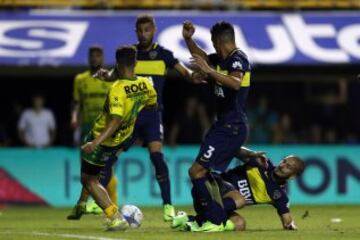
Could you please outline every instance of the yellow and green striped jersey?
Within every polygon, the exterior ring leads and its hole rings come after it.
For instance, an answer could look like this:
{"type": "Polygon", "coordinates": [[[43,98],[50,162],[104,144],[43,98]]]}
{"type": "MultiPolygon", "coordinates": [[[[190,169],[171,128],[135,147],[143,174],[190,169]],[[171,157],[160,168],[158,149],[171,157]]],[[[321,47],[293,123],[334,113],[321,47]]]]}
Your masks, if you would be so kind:
{"type": "Polygon", "coordinates": [[[106,96],[109,89],[113,82],[106,82],[93,78],[89,70],[76,75],[74,82],[73,95],[73,101],[80,103],[80,111],[81,125],[82,133],[85,134],[91,129],[91,127],[99,114],[102,111],[106,96]]]}
{"type": "Polygon", "coordinates": [[[93,128],[92,133],[94,138],[98,137],[104,129],[110,119],[113,115],[121,117],[121,124],[118,130],[108,139],[100,145],[112,147],[118,146],[132,134],[137,117],[139,112],[146,106],[156,105],[157,101],[157,94],[150,80],[144,77],[137,77],[133,80],[129,79],[119,79],[112,85],[108,93],[102,112],[98,117],[93,128]]]}

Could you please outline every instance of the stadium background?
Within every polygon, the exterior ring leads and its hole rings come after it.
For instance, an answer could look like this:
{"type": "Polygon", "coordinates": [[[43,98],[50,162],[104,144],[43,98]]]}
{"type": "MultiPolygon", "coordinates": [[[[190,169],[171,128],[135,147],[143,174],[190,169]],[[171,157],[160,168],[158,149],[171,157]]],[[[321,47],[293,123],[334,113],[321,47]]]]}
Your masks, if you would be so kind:
{"type": "MultiPolygon", "coordinates": [[[[196,33],[204,48],[211,49],[207,30],[215,22],[224,18],[237,26],[239,47],[245,50],[253,64],[252,87],[247,106],[251,127],[250,137],[247,144],[257,150],[265,150],[275,162],[287,154],[294,153],[306,159],[308,168],[303,176],[289,185],[291,202],[297,204],[360,204],[360,156],[360,83],[357,79],[360,63],[360,2],[347,0],[269,1],[254,0],[236,1],[189,1],[185,0],[167,1],[83,1],[37,1],[0,1],[0,76],[2,83],[0,99],[1,118],[0,127],[0,205],[35,204],[68,207],[74,203],[80,186],[78,153],[70,123],[70,114],[73,77],[87,68],[87,48],[92,44],[100,44],[105,48],[106,66],[112,66],[115,47],[121,44],[135,42],[134,23],[137,14],[150,13],[155,16],[158,26],[157,41],[174,51],[176,56],[185,61],[187,56],[180,38],[180,27],[183,20],[190,19],[204,30],[196,33]],[[23,148],[17,136],[17,123],[21,111],[30,106],[32,96],[39,92],[46,96],[46,106],[54,111],[57,124],[57,134],[55,145],[44,149],[23,148]]],[[[170,138],[171,129],[176,122],[181,122],[186,100],[193,95],[205,106],[209,121],[213,119],[213,101],[207,87],[193,86],[181,80],[175,72],[169,72],[165,90],[165,108],[164,115],[166,155],[170,167],[175,205],[191,204],[187,170],[197,153],[197,144],[202,136],[195,135],[176,140],[170,138]]],[[[120,204],[129,203],[145,206],[159,204],[160,198],[146,151],[138,146],[125,153],[117,164],[117,173],[120,180],[119,189],[120,204]]]]}

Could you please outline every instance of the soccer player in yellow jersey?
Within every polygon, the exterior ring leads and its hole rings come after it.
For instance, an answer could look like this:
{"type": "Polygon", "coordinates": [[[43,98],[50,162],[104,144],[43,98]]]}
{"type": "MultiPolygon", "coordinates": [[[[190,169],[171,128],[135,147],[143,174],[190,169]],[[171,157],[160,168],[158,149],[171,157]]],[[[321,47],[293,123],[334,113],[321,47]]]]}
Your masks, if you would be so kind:
{"type": "Polygon", "coordinates": [[[107,161],[117,154],[121,149],[126,148],[132,144],[131,136],[133,132],[135,123],[139,112],[144,108],[156,109],[157,105],[157,94],[149,79],[142,77],[137,77],[134,72],[134,68],[136,63],[136,48],[129,46],[118,48],[116,54],[117,70],[119,75],[117,80],[111,87],[107,95],[102,113],[99,115],[91,131],[86,140],[87,142],[81,148],[81,156],[82,160],[81,169],[81,181],[84,187],[91,195],[99,206],[103,209],[105,214],[109,221],[108,226],[108,230],[123,230],[127,228],[128,224],[119,211],[117,206],[111,200],[107,192],[100,183],[98,176],[100,172],[105,166],[107,161]]]}
{"type": "MultiPolygon", "coordinates": [[[[159,107],[157,111],[149,111],[145,110],[141,112],[137,121],[134,132],[134,137],[143,141],[143,145],[148,148],[149,153],[149,157],[154,167],[156,179],[159,185],[163,206],[163,217],[164,221],[171,221],[175,214],[175,209],[172,204],[170,180],[168,167],[163,154],[163,136],[162,113],[163,108],[162,99],[164,86],[166,78],[165,77],[167,70],[174,69],[185,79],[193,83],[201,83],[203,76],[198,72],[193,72],[187,68],[175,58],[172,52],[155,42],[156,26],[155,19],[149,15],[139,15],[136,20],[135,27],[138,43],[134,44],[138,52],[137,59],[139,60],[134,72],[138,75],[148,77],[152,80],[158,95],[158,103],[159,107]]],[[[98,73],[99,79],[111,80],[112,76],[116,76],[116,71],[112,71],[112,74],[103,69],[98,73]]]]}
{"type": "MultiPolygon", "coordinates": [[[[99,46],[90,46],[88,54],[90,69],[84,72],[79,74],[75,77],[73,95],[73,100],[74,104],[71,119],[71,125],[74,129],[80,126],[81,134],[81,139],[84,139],[85,135],[89,132],[99,113],[102,111],[105,99],[108,91],[113,82],[105,82],[94,78],[91,76],[103,66],[104,58],[103,49],[99,46]]],[[[118,159],[114,156],[109,162],[101,173],[100,176],[100,181],[103,186],[106,187],[112,201],[117,205],[117,179],[113,172],[112,164],[118,159]]],[[[87,200],[89,195],[85,189],[83,189],[77,205],[73,209],[68,218],[70,220],[79,220],[84,212],[97,214],[102,213],[101,207],[100,209],[93,200],[87,203],[87,200]]]]}

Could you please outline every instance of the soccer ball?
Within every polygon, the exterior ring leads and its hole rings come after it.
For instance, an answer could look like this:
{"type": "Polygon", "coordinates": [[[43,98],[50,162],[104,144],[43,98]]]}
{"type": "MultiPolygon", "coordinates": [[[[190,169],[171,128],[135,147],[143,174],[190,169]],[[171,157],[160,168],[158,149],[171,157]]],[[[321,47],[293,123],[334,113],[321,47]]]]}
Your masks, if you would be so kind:
{"type": "Polygon", "coordinates": [[[123,216],[126,220],[131,228],[139,228],[143,220],[143,214],[140,209],[136,206],[132,205],[125,205],[121,208],[121,212],[123,216]]]}

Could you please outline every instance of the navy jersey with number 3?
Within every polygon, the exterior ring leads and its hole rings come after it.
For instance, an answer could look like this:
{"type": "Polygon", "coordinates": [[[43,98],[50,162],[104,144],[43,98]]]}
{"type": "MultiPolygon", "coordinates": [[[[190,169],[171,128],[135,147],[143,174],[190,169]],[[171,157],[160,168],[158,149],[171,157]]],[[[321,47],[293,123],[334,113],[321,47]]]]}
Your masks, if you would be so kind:
{"type": "Polygon", "coordinates": [[[218,120],[224,122],[243,123],[247,123],[247,118],[245,112],[245,105],[248,93],[250,87],[250,83],[251,67],[247,57],[242,51],[238,49],[234,49],[225,59],[220,58],[217,54],[212,54],[208,56],[211,65],[215,68],[217,72],[227,75],[233,72],[240,71],[243,73],[243,78],[241,82],[241,87],[238,91],[224,86],[223,87],[221,83],[217,82],[214,83],[214,94],[216,95],[217,109],[217,116],[218,120]]]}

